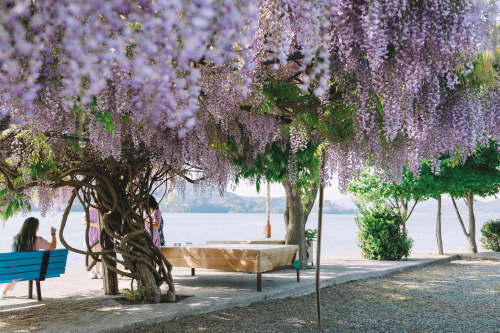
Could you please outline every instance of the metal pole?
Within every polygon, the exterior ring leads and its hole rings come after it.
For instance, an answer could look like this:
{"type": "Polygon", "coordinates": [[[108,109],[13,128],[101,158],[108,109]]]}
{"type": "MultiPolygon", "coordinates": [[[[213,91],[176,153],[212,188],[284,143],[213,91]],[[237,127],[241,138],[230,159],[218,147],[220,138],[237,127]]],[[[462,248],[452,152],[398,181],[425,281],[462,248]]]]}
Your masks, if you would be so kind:
{"type": "Polygon", "coordinates": [[[264,228],[264,232],[265,238],[271,238],[271,234],[270,215],[270,183],[268,180],[267,185],[267,222],[265,227],[264,228]]]}
{"type": "Polygon", "coordinates": [[[317,305],[318,327],[321,331],[322,328],[321,314],[320,297],[320,258],[322,227],[323,203],[323,196],[324,188],[322,184],[320,184],[319,212],[318,213],[318,225],[317,248],[316,271],[316,295],[317,305]]]}
{"type": "Polygon", "coordinates": [[[267,185],[267,220],[269,223],[270,219],[270,183],[268,180],[267,185]]]}

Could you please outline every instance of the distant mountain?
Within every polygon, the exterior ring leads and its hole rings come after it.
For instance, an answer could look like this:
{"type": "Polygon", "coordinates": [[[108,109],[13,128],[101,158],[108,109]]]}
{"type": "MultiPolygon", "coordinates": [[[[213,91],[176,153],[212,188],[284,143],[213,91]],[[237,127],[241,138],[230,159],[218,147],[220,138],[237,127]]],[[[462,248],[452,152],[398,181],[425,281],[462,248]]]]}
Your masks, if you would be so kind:
{"type": "MultiPolygon", "coordinates": [[[[251,197],[239,196],[233,193],[225,192],[222,197],[217,189],[206,189],[204,193],[198,193],[194,191],[192,186],[187,186],[183,196],[177,192],[170,195],[166,203],[162,201],[160,209],[164,212],[208,213],[266,213],[266,197],[251,197]]],[[[357,213],[355,209],[346,208],[332,201],[325,200],[324,205],[324,214],[350,214],[357,213]]],[[[271,198],[271,213],[284,213],[286,204],[286,200],[283,196],[278,198],[271,198]]],[[[316,213],[318,209],[318,202],[313,208],[312,213],[316,213]]]]}
{"type": "MultiPolygon", "coordinates": [[[[500,199],[487,202],[476,199],[474,202],[474,214],[478,216],[489,216],[500,215],[500,199]]],[[[425,215],[437,215],[437,200],[433,199],[430,199],[426,201],[417,203],[412,214],[425,215]]],[[[455,209],[452,202],[451,198],[443,195],[441,206],[441,213],[444,215],[456,215],[455,209]]],[[[335,203],[343,207],[356,210],[356,206],[349,197],[345,197],[335,201],[335,203]]],[[[468,209],[463,199],[456,199],[457,206],[462,217],[462,218],[467,219],[468,209]]],[[[413,206],[413,201],[408,205],[410,210],[413,206]]]]}
{"type": "MultiPolygon", "coordinates": [[[[233,193],[227,192],[221,197],[218,190],[214,188],[206,188],[203,193],[196,192],[191,185],[187,185],[183,197],[180,193],[174,192],[167,200],[163,200],[160,204],[160,208],[164,212],[209,213],[266,213],[266,197],[253,197],[239,196],[233,193]]],[[[356,214],[358,211],[355,205],[349,197],[345,197],[334,200],[336,201],[325,200],[324,205],[324,210],[325,214],[356,214]]],[[[496,216],[500,215],[500,199],[487,202],[477,200],[474,201],[474,213],[478,216],[496,216]]],[[[426,215],[435,215],[437,212],[437,200],[432,199],[418,203],[415,208],[413,214],[426,215]]],[[[285,207],[285,197],[271,198],[271,213],[284,213],[285,207]]],[[[450,197],[443,197],[442,202],[442,215],[456,215],[455,211],[450,197]]],[[[463,219],[467,219],[467,207],[463,200],[457,198],[456,202],[463,219]]],[[[83,212],[83,208],[79,202],[75,202],[71,211],[74,212],[83,212]]],[[[311,213],[317,213],[318,209],[318,202],[317,200],[311,213]]],[[[32,207],[32,211],[39,211],[39,207],[32,207]]]]}
{"type": "Polygon", "coordinates": [[[352,209],[357,211],[357,207],[355,203],[348,197],[341,197],[343,198],[336,199],[335,202],[336,204],[346,208],[348,209],[352,209]]]}
{"type": "MultiPolygon", "coordinates": [[[[162,211],[169,212],[215,213],[266,213],[266,197],[246,197],[227,192],[221,198],[217,189],[208,190],[203,194],[194,192],[187,186],[184,200],[180,194],[174,194],[170,199],[171,201],[166,204],[162,203],[162,211]]],[[[324,212],[327,214],[354,214],[358,213],[357,207],[349,197],[345,197],[334,200],[336,201],[325,200],[324,205],[324,212]]],[[[500,215],[500,199],[488,202],[477,200],[474,201],[474,213],[478,216],[489,216],[500,215]]],[[[413,214],[426,215],[435,215],[437,212],[437,200],[431,199],[416,204],[413,214]]],[[[271,198],[271,213],[284,213],[285,205],[285,197],[271,198]]],[[[443,215],[456,215],[455,210],[450,197],[443,197],[441,210],[443,215]]],[[[456,199],[457,205],[463,218],[467,219],[467,207],[462,199],[456,199]]],[[[317,214],[318,208],[318,200],[316,202],[312,212],[317,214]]]]}
{"type": "MultiPolygon", "coordinates": [[[[72,212],[84,212],[83,206],[82,206],[80,202],[77,202],[77,200],[75,200],[72,206],[71,211],[72,212]]],[[[31,206],[31,211],[40,211],[40,207],[35,206],[31,206]]],[[[59,210],[62,212],[64,212],[65,207],[63,207],[59,210]]]]}
{"type": "MultiPolygon", "coordinates": [[[[489,215],[500,215],[500,201],[499,199],[493,201],[487,202],[476,200],[474,202],[474,214],[479,216],[482,215],[488,216],[489,215]]],[[[437,214],[437,200],[431,199],[424,202],[418,203],[415,208],[414,213],[417,214],[428,214],[433,215],[437,214]]],[[[456,214],[451,198],[447,197],[442,197],[442,206],[441,210],[443,215],[454,215],[456,214]]],[[[468,209],[463,199],[457,199],[456,202],[461,215],[465,219],[467,219],[468,209]]]]}

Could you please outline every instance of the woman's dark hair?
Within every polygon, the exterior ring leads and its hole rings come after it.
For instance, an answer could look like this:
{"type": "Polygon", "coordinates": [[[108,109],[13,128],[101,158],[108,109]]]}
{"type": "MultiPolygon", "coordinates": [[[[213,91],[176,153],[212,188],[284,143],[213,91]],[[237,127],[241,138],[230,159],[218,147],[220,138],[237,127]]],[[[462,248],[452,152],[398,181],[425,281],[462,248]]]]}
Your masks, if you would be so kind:
{"type": "Polygon", "coordinates": [[[12,249],[14,252],[27,251],[33,251],[35,246],[36,235],[37,229],[39,225],[39,220],[34,217],[30,217],[25,220],[19,233],[14,237],[13,242],[12,249]]]}
{"type": "Polygon", "coordinates": [[[155,198],[153,197],[155,196],[149,196],[149,205],[148,203],[149,208],[155,209],[153,210],[159,209],[159,206],[155,198]]]}

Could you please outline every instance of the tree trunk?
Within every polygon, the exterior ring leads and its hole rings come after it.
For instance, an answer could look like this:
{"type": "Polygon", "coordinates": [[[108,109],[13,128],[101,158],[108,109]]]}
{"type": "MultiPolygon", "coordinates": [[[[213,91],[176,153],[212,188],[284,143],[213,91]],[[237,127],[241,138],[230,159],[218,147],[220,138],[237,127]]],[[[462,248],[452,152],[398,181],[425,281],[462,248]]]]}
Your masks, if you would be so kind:
{"type": "Polygon", "coordinates": [[[402,192],[400,191],[399,190],[398,195],[402,209],[403,209],[402,214],[405,220],[406,220],[408,212],[408,206],[403,197],[402,196],[402,192]]]}
{"type": "Polygon", "coordinates": [[[156,281],[150,269],[144,264],[138,262],[137,266],[137,270],[139,278],[138,282],[140,286],[144,286],[146,288],[145,293],[145,299],[146,303],[159,303],[161,299],[161,289],[157,286],[156,281]]]}
{"type": "Polygon", "coordinates": [[[299,253],[301,266],[302,270],[307,268],[307,253],[305,238],[305,226],[310,212],[314,204],[318,190],[315,183],[313,187],[312,194],[313,199],[306,205],[306,209],[304,209],[301,201],[301,197],[300,193],[293,194],[293,190],[290,185],[285,182],[283,182],[286,194],[286,205],[284,217],[286,232],[285,240],[287,244],[299,245],[299,253]]]}
{"type": "MultiPolygon", "coordinates": [[[[104,256],[102,263],[103,283],[103,287],[105,295],[115,295],[119,294],[117,274],[113,271],[109,269],[109,266],[116,267],[116,265],[113,261],[107,260],[104,256]]],[[[112,256],[117,257],[113,254],[112,256]]]]}
{"type": "Polygon", "coordinates": [[[439,195],[437,201],[438,199],[438,209],[437,213],[436,230],[436,237],[437,241],[438,249],[439,254],[442,255],[444,254],[443,247],[441,229],[441,195],[439,195]]]}
{"type": "Polygon", "coordinates": [[[475,219],[473,206],[474,194],[472,189],[467,195],[467,202],[469,217],[469,238],[468,236],[469,245],[473,253],[477,253],[478,252],[477,248],[476,239],[476,232],[475,219]]]}
{"type": "Polygon", "coordinates": [[[402,213],[403,219],[402,231],[406,236],[406,224],[408,212],[408,208],[407,204],[402,196],[402,192],[400,191],[399,190],[398,195],[401,205],[402,209],[403,209],[402,213]]]}
{"type": "MultiPolygon", "coordinates": [[[[473,212],[472,200],[467,200],[467,204],[469,212],[469,228],[473,227],[474,230],[472,232],[474,234],[474,238],[471,237],[471,230],[467,233],[464,223],[461,217],[460,213],[456,204],[455,197],[451,196],[455,211],[457,215],[460,225],[465,236],[468,241],[470,250],[475,253],[477,253],[477,248],[475,240],[475,220],[473,212]]],[[[469,193],[467,193],[467,198],[469,198],[469,193]]],[[[472,198],[473,200],[473,196],[472,194],[472,198]]]]}
{"type": "MultiPolygon", "coordinates": [[[[113,260],[105,258],[107,257],[102,255],[102,264],[103,288],[105,295],[116,295],[119,293],[117,273],[109,269],[110,266],[116,269],[116,264],[113,260]]],[[[103,216],[99,211],[98,215],[100,234],[102,237],[100,238],[101,242],[101,249],[106,250],[114,249],[114,245],[111,239],[107,233],[102,233],[103,225],[103,216]]],[[[112,256],[116,258],[116,254],[115,253],[111,254],[108,254],[108,256],[112,256]]]]}

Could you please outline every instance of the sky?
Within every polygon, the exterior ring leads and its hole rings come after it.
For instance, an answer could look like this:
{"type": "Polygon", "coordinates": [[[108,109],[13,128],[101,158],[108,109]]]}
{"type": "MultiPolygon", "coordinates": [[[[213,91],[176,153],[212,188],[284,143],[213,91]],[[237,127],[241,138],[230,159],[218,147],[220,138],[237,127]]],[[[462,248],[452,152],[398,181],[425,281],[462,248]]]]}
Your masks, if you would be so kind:
{"type": "MultiPolygon", "coordinates": [[[[235,190],[228,189],[227,191],[236,194],[240,196],[259,197],[266,197],[266,186],[264,183],[261,187],[260,193],[256,192],[255,184],[251,184],[246,181],[244,181],[237,185],[235,190]]],[[[350,195],[342,195],[338,188],[338,181],[336,178],[332,180],[332,185],[325,188],[324,195],[324,199],[334,201],[347,198],[350,199],[350,195]]],[[[282,185],[278,183],[273,183],[275,184],[271,184],[271,191],[270,196],[274,198],[277,197],[284,197],[285,193],[284,189],[282,185]]],[[[487,202],[492,201],[498,199],[493,196],[484,198],[476,196],[475,200],[487,202]]]]}
{"type": "MultiPolygon", "coordinates": [[[[257,193],[256,189],[255,184],[251,184],[245,181],[238,184],[235,190],[228,189],[228,192],[234,193],[240,196],[261,197],[266,197],[266,186],[264,183],[261,187],[260,193],[257,193]]],[[[326,187],[324,191],[324,196],[325,200],[329,200],[334,201],[342,198],[346,198],[347,196],[342,195],[338,189],[338,183],[336,179],[332,182],[332,186],[326,187]]],[[[285,197],[285,192],[282,184],[276,183],[271,184],[270,197],[285,197]]]]}

